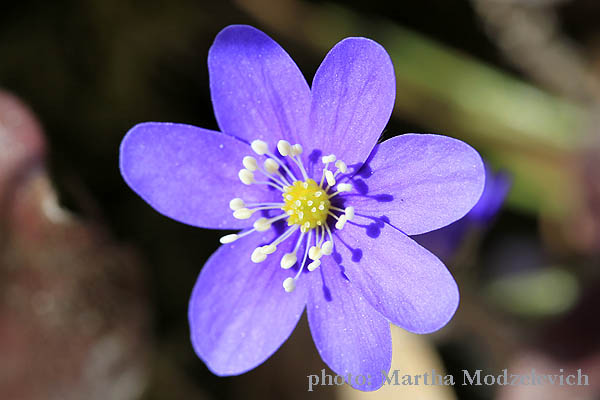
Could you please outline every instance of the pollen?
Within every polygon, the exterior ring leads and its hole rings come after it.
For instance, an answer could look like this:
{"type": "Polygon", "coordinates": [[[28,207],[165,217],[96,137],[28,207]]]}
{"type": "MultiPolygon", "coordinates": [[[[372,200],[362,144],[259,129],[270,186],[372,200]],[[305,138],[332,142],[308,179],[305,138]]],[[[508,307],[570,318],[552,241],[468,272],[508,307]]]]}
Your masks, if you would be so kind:
{"type": "Polygon", "coordinates": [[[285,187],[283,195],[284,205],[282,208],[288,216],[288,225],[299,225],[302,232],[306,232],[317,227],[325,224],[328,214],[330,206],[330,202],[327,196],[323,196],[323,188],[310,178],[305,181],[295,181],[292,185],[285,187]]]}

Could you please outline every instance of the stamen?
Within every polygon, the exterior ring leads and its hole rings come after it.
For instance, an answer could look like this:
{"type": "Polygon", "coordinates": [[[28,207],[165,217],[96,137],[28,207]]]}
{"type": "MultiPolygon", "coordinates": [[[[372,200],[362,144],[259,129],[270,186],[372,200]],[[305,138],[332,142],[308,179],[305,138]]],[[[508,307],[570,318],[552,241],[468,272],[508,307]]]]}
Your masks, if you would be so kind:
{"type": "Polygon", "coordinates": [[[282,258],[280,262],[280,265],[282,269],[288,269],[292,267],[296,262],[297,261],[297,257],[295,253],[286,253],[282,258]]]}
{"type": "Polygon", "coordinates": [[[291,148],[291,155],[294,156],[300,155],[303,151],[303,147],[299,144],[294,144],[291,148]]]}
{"type": "Polygon", "coordinates": [[[288,141],[284,140],[280,140],[277,145],[277,148],[279,152],[283,157],[287,156],[291,153],[292,149],[291,145],[288,141]]]}
{"type": "Polygon", "coordinates": [[[238,176],[242,183],[249,185],[255,182],[253,172],[248,169],[241,169],[238,174],[238,176]]]}
{"type": "Polygon", "coordinates": [[[259,263],[265,260],[268,254],[271,254],[275,252],[278,244],[285,240],[295,232],[298,228],[298,226],[294,226],[286,231],[279,237],[270,244],[256,248],[253,252],[251,256],[251,260],[255,263],[259,263]]]}
{"type": "Polygon", "coordinates": [[[336,183],[336,181],[332,172],[328,170],[326,170],[325,173],[325,177],[329,187],[334,186],[336,183]]]}
{"type": "Polygon", "coordinates": [[[326,255],[331,255],[333,250],[333,242],[331,241],[325,241],[322,246],[321,249],[323,254],[326,255]]]}
{"type": "Polygon", "coordinates": [[[305,250],[302,262],[301,261],[300,267],[294,279],[297,280],[302,272],[307,258],[308,252],[309,244],[311,241],[311,237],[312,233],[310,232],[309,232],[305,248],[305,250]]]}
{"type": "Polygon", "coordinates": [[[255,263],[259,263],[264,261],[267,257],[267,254],[263,251],[262,247],[259,247],[254,250],[251,256],[251,261],[255,263]]]}
{"type": "Polygon", "coordinates": [[[332,216],[334,219],[339,220],[340,217],[336,215],[331,212],[328,212],[328,215],[332,216]]]}
{"type": "Polygon", "coordinates": [[[290,277],[287,277],[283,282],[283,287],[285,291],[289,293],[294,291],[296,287],[296,282],[294,278],[290,277]]]}
{"type": "Polygon", "coordinates": [[[319,240],[319,236],[323,229],[321,226],[317,226],[315,230],[315,245],[319,248],[322,241],[323,237],[322,234],[320,239],[319,240]]]}
{"type": "Polygon", "coordinates": [[[339,183],[336,188],[338,190],[329,196],[330,199],[340,193],[344,192],[348,192],[352,190],[352,186],[351,184],[339,183]]]}
{"type": "Polygon", "coordinates": [[[266,245],[261,247],[262,251],[266,254],[268,255],[274,253],[277,249],[277,247],[275,245],[271,244],[270,245],[266,245]]]}
{"type": "Polygon", "coordinates": [[[288,269],[292,267],[296,262],[297,258],[296,254],[298,250],[303,238],[304,238],[305,234],[303,231],[297,240],[297,241],[292,252],[290,253],[286,253],[282,258],[280,261],[280,266],[284,269],[288,269]]]}
{"type": "Polygon", "coordinates": [[[251,209],[246,208],[242,208],[234,211],[233,216],[237,219],[242,219],[242,220],[250,218],[252,214],[256,211],[274,209],[278,209],[282,206],[276,203],[272,206],[263,206],[251,209]]]}
{"type": "Polygon", "coordinates": [[[347,221],[347,217],[345,215],[341,215],[335,225],[335,228],[339,230],[343,229],[344,226],[347,221]]]}
{"type": "Polygon", "coordinates": [[[235,241],[239,238],[239,235],[237,234],[229,234],[220,238],[220,243],[225,244],[231,243],[235,241]]]}
{"type": "Polygon", "coordinates": [[[292,159],[299,168],[305,181],[309,179],[300,157],[295,157],[299,155],[303,152],[303,147],[299,144],[294,144],[291,148],[290,158],[292,159]]]}
{"type": "Polygon", "coordinates": [[[340,183],[342,184],[338,184],[336,188],[338,192],[348,192],[352,190],[352,185],[347,183],[340,183]]]}
{"type": "Polygon", "coordinates": [[[266,171],[270,174],[274,174],[278,172],[279,168],[279,166],[277,163],[277,162],[270,158],[269,158],[264,161],[264,167],[266,171]]]}
{"type": "Polygon", "coordinates": [[[251,143],[251,147],[254,152],[259,155],[263,155],[267,153],[268,151],[268,147],[267,143],[261,140],[255,140],[251,143]]]}
{"type": "Polygon", "coordinates": [[[253,210],[250,210],[246,208],[240,208],[242,209],[235,210],[233,214],[234,218],[243,220],[245,219],[249,219],[251,216],[253,212],[253,210]]]}
{"type": "Polygon", "coordinates": [[[268,230],[271,226],[273,222],[280,220],[287,217],[285,213],[268,219],[263,217],[259,218],[257,221],[255,221],[253,225],[256,230],[260,232],[268,230]]]}
{"type": "Polygon", "coordinates": [[[266,202],[262,203],[251,203],[245,204],[245,207],[249,207],[247,208],[254,207],[272,206],[276,206],[273,208],[279,208],[286,204],[285,203],[279,202],[266,202]]]}
{"type": "Polygon", "coordinates": [[[279,159],[279,158],[274,155],[270,153],[267,153],[267,155],[281,166],[287,174],[293,183],[294,182],[298,180],[293,173],[286,165],[286,164],[279,159]]]}
{"type": "Polygon", "coordinates": [[[351,221],[354,217],[355,213],[354,211],[354,207],[350,206],[345,208],[345,215],[348,221],[351,221]]]}
{"type": "Polygon", "coordinates": [[[328,225],[325,225],[325,229],[326,229],[328,234],[329,240],[332,244],[332,249],[333,247],[333,243],[334,243],[331,231],[328,225]]]}
{"type": "Polygon", "coordinates": [[[254,171],[258,169],[257,161],[254,157],[250,156],[245,156],[242,161],[242,163],[246,169],[251,170],[249,171],[254,171]]]}
{"type": "MultiPolygon", "coordinates": [[[[311,234],[310,231],[307,240],[307,244],[305,247],[305,251],[303,259],[299,269],[298,272],[294,278],[289,277],[284,280],[283,282],[283,286],[286,292],[291,292],[295,289],[296,285],[296,282],[302,272],[307,256],[308,250],[308,243],[310,243],[311,239],[311,234]]],[[[283,266],[283,258],[282,260],[282,268],[283,266]]],[[[294,256],[295,258],[295,253],[294,256]]]]}
{"type": "Polygon", "coordinates": [[[231,210],[235,211],[245,207],[244,201],[240,198],[234,198],[229,202],[229,206],[231,210]]]}
{"type": "Polygon", "coordinates": [[[314,260],[314,261],[309,264],[308,263],[307,270],[311,272],[318,268],[321,264],[321,261],[319,260],[314,260]]]}
{"type": "Polygon", "coordinates": [[[336,156],[333,154],[329,154],[331,155],[324,156],[322,157],[322,161],[324,164],[328,164],[336,161],[336,156]]]}
{"type": "Polygon", "coordinates": [[[256,230],[260,232],[268,230],[271,226],[271,224],[267,218],[262,217],[255,221],[253,225],[256,230]]]}
{"type": "Polygon", "coordinates": [[[252,229],[240,234],[232,234],[226,235],[220,238],[220,242],[223,244],[227,244],[233,242],[246,236],[256,231],[255,229],[252,229]]]}
{"type": "Polygon", "coordinates": [[[312,260],[318,260],[322,255],[322,249],[317,246],[311,246],[309,252],[309,258],[312,260]]]}
{"type": "Polygon", "coordinates": [[[347,172],[347,165],[341,160],[337,160],[335,163],[335,165],[338,170],[337,172],[336,170],[336,174],[337,176],[338,172],[345,173],[347,172]]]}

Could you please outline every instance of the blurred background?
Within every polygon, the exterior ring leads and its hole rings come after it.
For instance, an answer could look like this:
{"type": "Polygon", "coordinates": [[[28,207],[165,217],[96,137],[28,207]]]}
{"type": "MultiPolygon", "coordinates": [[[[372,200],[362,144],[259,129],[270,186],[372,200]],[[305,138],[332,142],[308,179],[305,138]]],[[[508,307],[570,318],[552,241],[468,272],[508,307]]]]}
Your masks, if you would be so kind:
{"type": "Polygon", "coordinates": [[[129,0],[46,1],[26,0],[2,4],[0,29],[0,398],[9,400],[52,399],[304,399],[365,399],[600,399],[600,120],[600,3],[596,0],[471,0],[371,1],[239,0],[234,2],[129,0]],[[397,76],[397,104],[383,138],[409,132],[436,132],[465,140],[479,150],[489,166],[485,195],[472,213],[454,225],[416,239],[445,261],[461,288],[461,305],[450,325],[433,335],[417,336],[393,327],[394,355],[392,368],[411,375],[433,370],[455,375],[457,386],[395,386],[364,394],[347,387],[319,387],[307,394],[307,376],[326,368],[315,350],[305,318],[279,352],[258,368],[240,377],[216,378],[193,353],[188,334],[187,301],[202,265],[219,244],[220,232],[188,227],[157,214],[126,186],[118,171],[118,146],[127,129],[141,121],[171,121],[218,129],[211,107],[206,60],[214,36],[226,25],[248,23],[268,33],[290,53],[309,82],[327,51],[344,36],[365,36],[380,42],[392,56],[397,76]],[[462,386],[463,369],[499,375],[505,367],[513,373],[572,371],[579,369],[589,376],[589,386],[462,386]]]}

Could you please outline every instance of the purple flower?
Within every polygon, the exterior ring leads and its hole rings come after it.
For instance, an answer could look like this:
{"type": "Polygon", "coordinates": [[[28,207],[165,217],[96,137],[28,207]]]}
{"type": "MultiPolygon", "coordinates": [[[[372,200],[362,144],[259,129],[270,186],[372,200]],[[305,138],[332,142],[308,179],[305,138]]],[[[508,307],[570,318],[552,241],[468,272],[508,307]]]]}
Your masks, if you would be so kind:
{"type": "Polygon", "coordinates": [[[407,134],[376,144],[392,112],[395,95],[394,68],[388,55],[379,44],[364,38],[347,38],[332,48],[316,73],[311,89],[289,55],[264,33],[248,26],[229,26],[217,35],[208,57],[212,103],[222,133],[186,125],[167,123],[142,123],[129,130],[121,145],[120,162],[121,173],[130,187],[159,212],[178,221],[203,228],[243,230],[221,238],[222,246],[208,259],[196,283],[188,308],[193,348],[213,373],[222,376],[242,374],[265,361],[288,338],[306,307],[312,336],[322,358],[336,374],[350,376],[348,382],[360,390],[374,390],[382,385],[382,371],[389,371],[391,360],[390,322],[416,333],[430,333],[447,324],[460,302],[455,279],[436,257],[407,237],[443,227],[465,215],[479,199],[484,185],[484,168],[478,152],[459,140],[437,135],[407,134]]]}
{"type": "Polygon", "coordinates": [[[499,211],[509,191],[512,181],[509,175],[505,172],[500,171],[495,173],[490,166],[484,163],[485,168],[486,178],[483,192],[478,202],[464,218],[471,223],[478,225],[484,225],[489,224],[499,211]]]}

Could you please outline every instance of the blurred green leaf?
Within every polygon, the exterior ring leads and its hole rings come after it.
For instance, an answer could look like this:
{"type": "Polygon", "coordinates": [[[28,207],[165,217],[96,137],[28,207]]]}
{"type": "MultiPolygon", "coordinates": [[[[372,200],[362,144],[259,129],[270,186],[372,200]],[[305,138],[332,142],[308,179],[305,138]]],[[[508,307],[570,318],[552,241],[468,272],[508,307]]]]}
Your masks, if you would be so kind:
{"type": "Polygon", "coordinates": [[[579,296],[579,286],[576,279],[571,273],[556,267],[534,270],[499,278],[488,285],[484,291],[490,301],[500,308],[513,314],[529,317],[539,317],[555,315],[569,310],[575,303],[579,296]]]}

